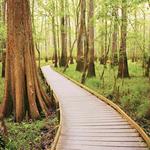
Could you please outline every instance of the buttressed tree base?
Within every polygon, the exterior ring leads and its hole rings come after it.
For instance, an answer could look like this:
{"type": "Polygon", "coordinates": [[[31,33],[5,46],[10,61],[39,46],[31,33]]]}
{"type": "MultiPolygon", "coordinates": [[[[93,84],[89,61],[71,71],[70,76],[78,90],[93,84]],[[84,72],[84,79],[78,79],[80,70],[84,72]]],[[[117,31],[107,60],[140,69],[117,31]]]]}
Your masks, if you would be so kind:
{"type": "Polygon", "coordinates": [[[29,0],[7,0],[7,26],[8,24],[7,33],[7,40],[6,61],[5,84],[5,89],[4,98],[2,103],[1,114],[4,117],[8,116],[11,114],[13,114],[15,118],[15,121],[19,122],[23,120],[27,114],[31,119],[36,119],[40,117],[40,113],[42,110],[47,117],[49,114],[49,110],[51,106],[51,100],[47,97],[45,93],[41,87],[37,72],[36,64],[35,60],[34,47],[32,33],[31,17],[30,13],[29,0]]]}

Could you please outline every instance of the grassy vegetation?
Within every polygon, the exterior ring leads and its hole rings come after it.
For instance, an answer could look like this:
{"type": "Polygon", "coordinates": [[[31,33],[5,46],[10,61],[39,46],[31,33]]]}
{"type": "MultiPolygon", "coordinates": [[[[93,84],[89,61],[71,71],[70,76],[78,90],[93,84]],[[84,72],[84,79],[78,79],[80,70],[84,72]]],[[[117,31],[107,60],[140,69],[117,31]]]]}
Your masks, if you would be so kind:
{"type": "MultiPolygon", "coordinates": [[[[25,121],[21,123],[15,123],[13,120],[13,118],[9,118],[5,120],[5,123],[8,131],[8,135],[6,141],[6,150],[16,150],[20,149],[24,150],[35,149],[41,149],[48,145],[49,147],[51,143],[55,134],[53,130],[53,132],[51,132],[53,129],[58,123],[57,117],[56,117],[55,113],[48,119],[41,118],[41,120],[33,121],[25,121]]],[[[2,101],[4,90],[4,79],[1,78],[1,74],[0,77],[0,102],[2,101]]],[[[2,67],[1,63],[0,62],[0,72],[2,67]]],[[[43,83],[42,81],[42,84],[44,87],[43,83]]]]}
{"type": "MultiPolygon", "coordinates": [[[[97,76],[93,78],[88,78],[86,81],[85,85],[88,87],[110,99],[114,102],[116,103],[126,112],[136,121],[140,123],[146,130],[146,131],[150,136],[150,120],[148,112],[150,105],[150,83],[148,79],[148,78],[143,77],[143,70],[140,64],[134,63],[133,63],[129,61],[129,67],[131,79],[118,79],[116,78],[117,74],[117,67],[112,68],[109,64],[105,69],[104,73],[104,77],[102,79],[101,77],[104,67],[103,65],[96,64],[96,72],[97,76]]],[[[73,79],[79,82],[80,82],[81,78],[81,74],[80,72],[76,72],[75,69],[76,65],[75,64],[73,65],[69,65],[69,67],[65,73],[67,75],[73,79]]],[[[57,68],[57,71],[61,71],[62,73],[63,69],[61,68],[57,68]]]]}
{"type": "MultiPolygon", "coordinates": [[[[6,124],[8,132],[8,138],[6,144],[6,149],[11,150],[15,150],[22,149],[26,150],[33,149],[37,149],[37,147],[41,147],[40,148],[43,146],[47,139],[45,139],[45,141],[42,141],[43,137],[43,133],[45,137],[46,135],[43,130],[45,129],[45,126],[49,126],[50,127],[56,125],[56,121],[55,116],[53,120],[52,118],[48,120],[44,119],[35,121],[34,122],[30,122],[14,123],[12,119],[8,119],[6,120],[6,124]]],[[[49,135],[49,137],[53,136],[54,135],[49,135]]],[[[49,132],[48,134],[50,134],[49,132]]],[[[49,142],[51,142],[50,140],[49,142]]]]}

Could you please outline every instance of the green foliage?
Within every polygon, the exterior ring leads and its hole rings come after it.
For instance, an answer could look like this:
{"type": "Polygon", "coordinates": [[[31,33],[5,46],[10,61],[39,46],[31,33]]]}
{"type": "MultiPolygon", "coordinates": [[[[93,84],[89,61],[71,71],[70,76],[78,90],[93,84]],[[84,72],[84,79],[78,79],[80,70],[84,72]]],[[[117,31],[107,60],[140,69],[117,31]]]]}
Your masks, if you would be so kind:
{"type": "Polygon", "coordinates": [[[147,99],[143,99],[143,103],[138,107],[138,111],[137,116],[139,119],[146,117],[144,116],[148,114],[147,113],[150,108],[149,109],[150,104],[150,101],[147,101],[147,99]]]}
{"type": "Polygon", "coordinates": [[[0,24],[0,40],[2,41],[6,39],[6,28],[1,22],[0,24]]]}
{"type": "Polygon", "coordinates": [[[34,143],[39,141],[41,137],[40,132],[40,128],[41,130],[44,126],[46,122],[45,120],[40,120],[33,122],[29,123],[27,122],[17,123],[13,123],[13,121],[12,119],[8,119],[6,122],[6,123],[8,130],[8,141],[6,145],[6,149],[10,150],[25,149],[27,150],[30,149],[30,144],[34,143]]]}
{"type": "Polygon", "coordinates": [[[4,149],[6,145],[5,144],[4,138],[0,135],[0,150],[4,149]]]}
{"type": "Polygon", "coordinates": [[[2,50],[1,45],[3,44],[6,38],[6,28],[0,21],[0,53],[2,50]]]}

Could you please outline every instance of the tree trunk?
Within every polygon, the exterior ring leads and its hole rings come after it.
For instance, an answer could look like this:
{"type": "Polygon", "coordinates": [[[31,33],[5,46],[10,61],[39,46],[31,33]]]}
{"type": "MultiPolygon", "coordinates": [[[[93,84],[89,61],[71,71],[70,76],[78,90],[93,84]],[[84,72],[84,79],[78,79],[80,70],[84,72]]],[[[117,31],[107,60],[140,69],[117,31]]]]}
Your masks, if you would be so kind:
{"type": "Polygon", "coordinates": [[[104,58],[104,66],[106,64],[107,60],[108,59],[106,55],[107,55],[106,52],[107,54],[108,44],[108,25],[107,14],[107,10],[105,13],[105,34],[104,39],[105,37],[105,41],[104,44],[105,42],[104,47],[104,55],[105,53],[104,58]]]}
{"type": "Polygon", "coordinates": [[[118,19],[118,10],[116,6],[113,11],[114,21],[114,26],[112,38],[112,65],[114,65],[114,66],[118,64],[118,54],[117,47],[118,33],[118,21],[117,23],[118,19]]]}
{"type": "Polygon", "coordinates": [[[88,66],[89,64],[88,59],[89,49],[88,40],[88,36],[86,30],[86,26],[84,26],[84,37],[85,35],[84,44],[84,66],[81,80],[81,83],[84,84],[86,80],[88,66]]]}
{"type": "Polygon", "coordinates": [[[100,64],[101,64],[105,65],[107,61],[107,59],[108,59],[106,55],[107,55],[108,45],[108,26],[107,13],[108,13],[106,9],[106,3],[104,8],[103,6],[103,9],[105,17],[103,21],[102,19],[102,23],[104,23],[105,28],[103,32],[102,30],[103,37],[102,38],[103,42],[102,40],[102,44],[101,47],[102,45],[101,51],[102,49],[102,56],[100,58],[100,64]]]}
{"type": "Polygon", "coordinates": [[[146,68],[145,75],[146,77],[150,77],[150,57],[149,57],[146,64],[146,68]]]}
{"type": "Polygon", "coordinates": [[[82,72],[84,67],[84,63],[83,48],[83,39],[84,41],[83,37],[84,39],[83,34],[83,27],[84,29],[83,25],[84,27],[85,12],[86,11],[85,6],[84,0],[81,0],[80,5],[80,24],[78,36],[77,43],[77,62],[76,71],[78,71],[82,72]]]}
{"type": "Polygon", "coordinates": [[[143,49],[143,62],[142,67],[145,68],[146,62],[146,44],[145,46],[146,42],[145,44],[146,40],[146,16],[144,10],[143,12],[143,20],[144,18],[143,25],[143,47],[142,45],[143,49]]]}
{"type": "MultiPolygon", "coordinates": [[[[137,47],[136,40],[134,42],[134,48],[132,54],[132,62],[133,62],[137,61],[136,50],[137,52],[137,47]]],[[[134,31],[136,36],[137,34],[138,31],[137,30],[137,11],[135,7],[134,16],[134,31]]],[[[134,38],[136,39],[136,37],[134,38]]]]}
{"type": "MultiPolygon", "coordinates": [[[[101,41],[100,39],[101,47],[101,51],[100,49],[101,53],[100,58],[99,57],[100,64],[104,64],[104,63],[105,59],[104,61],[105,57],[104,59],[105,55],[105,53],[104,46],[105,48],[104,44],[105,45],[104,41],[105,43],[104,37],[105,33],[102,29],[101,34],[101,41]]],[[[104,20],[102,19],[101,23],[104,24],[104,20]]]]}
{"type": "Polygon", "coordinates": [[[54,52],[54,67],[58,67],[57,63],[58,63],[57,49],[56,38],[56,34],[55,21],[55,1],[53,1],[53,13],[54,11],[52,18],[52,28],[53,38],[54,52]]]}
{"type": "MultiPolygon", "coordinates": [[[[57,45],[58,55],[57,59],[58,57],[58,62],[60,62],[60,29],[59,20],[59,16],[57,16],[56,19],[57,26],[56,30],[57,30],[56,34],[57,40],[57,45]]],[[[59,5],[58,4],[58,0],[56,0],[56,12],[58,12],[59,5]]]]}
{"type": "MultiPolygon", "coordinates": [[[[1,2],[0,11],[0,21],[2,26],[4,27],[5,26],[6,18],[6,0],[4,0],[1,2]]],[[[1,40],[0,38],[0,62],[2,59],[3,51],[6,47],[6,41],[4,37],[3,36],[1,40]]]]}
{"type": "Polygon", "coordinates": [[[36,62],[35,60],[34,47],[32,33],[31,17],[29,4],[29,0],[7,0],[7,18],[8,16],[7,23],[8,26],[7,31],[7,40],[6,61],[5,84],[5,89],[4,98],[2,103],[1,114],[4,117],[9,116],[7,115],[14,114],[15,121],[19,122],[23,120],[27,114],[32,119],[36,119],[40,117],[40,113],[42,110],[47,117],[50,111],[48,110],[51,108],[52,102],[46,95],[41,87],[37,72],[36,62]]]}
{"type": "Polygon", "coordinates": [[[78,36],[77,43],[77,62],[76,71],[78,71],[82,72],[84,67],[84,63],[83,48],[83,39],[84,41],[83,37],[84,39],[83,34],[83,29],[84,31],[83,27],[84,29],[85,14],[86,9],[85,6],[85,0],[81,0],[80,5],[80,24],[78,36]]]}
{"type": "Polygon", "coordinates": [[[73,57],[72,53],[73,53],[72,45],[71,32],[71,23],[70,16],[68,16],[68,20],[69,32],[69,43],[70,57],[70,64],[74,64],[73,57]]]}
{"type": "MultiPolygon", "coordinates": [[[[88,57],[89,51],[88,35],[87,31],[86,22],[85,18],[86,19],[85,15],[84,15],[83,22],[83,44],[84,48],[83,46],[84,54],[84,64],[83,68],[84,66],[81,80],[82,85],[83,83],[84,85],[87,75],[87,71],[89,63],[88,57]]],[[[84,5],[84,13],[86,12],[86,0],[82,0],[84,5]]]]}
{"type": "MultiPolygon", "coordinates": [[[[32,20],[32,31],[34,35],[34,37],[36,37],[36,33],[35,22],[35,13],[34,15],[35,9],[35,0],[32,0],[32,6],[31,10],[32,10],[31,14],[32,20]]],[[[34,45],[38,53],[38,68],[40,71],[41,59],[41,55],[38,44],[36,40],[34,40],[34,45]]]]}
{"type": "Polygon", "coordinates": [[[89,3],[89,11],[88,18],[89,16],[88,21],[88,36],[89,52],[89,59],[88,70],[87,77],[92,77],[96,76],[95,70],[94,57],[94,0],[90,0],[89,3]]]}
{"type": "Polygon", "coordinates": [[[122,18],[121,33],[121,42],[119,56],[119,62],[118,73],[118,77],[121,78],[129,77],[128,64],[127,60],[126,47],[127,30],[127,4],[126,0],[122,0],[122,18]]]}
{"type": "Polygon", "coordinates": [[[5,76],[5,66],[6,62],[5,64],[6,57],[6,53],[7,52],[3,51],[2,56],[2,78],[6,77],[5,76]]]}
{"type": "MultiPolygon", "coordinates": [[[[1,2],[0,3],[0,25],[1,23],[2,21],[3,23],[3,8],[1,2]]],[[[2,52],[3,48],[1,38],[0,40],[0,62],[2,62],[2,52]]]]}
{"type": "Polygon", "coordinates": [[[48,62],[48,53],[47,40],[47,25],[46,27],[47,23],[46,16],[45,17],[45,29],[44,27],[45,31],[45,62],[48,62]]]}
{"type": "Polygon", "coordinates": [[[65,5],[65,0],[61,0],[61,10],[62,14],[61,19],[61,50],[62,48],[60,62],[60,67],[65,67],[67,63],[67,19],[65,11],[65,7],[64,9],[65,5]]]}

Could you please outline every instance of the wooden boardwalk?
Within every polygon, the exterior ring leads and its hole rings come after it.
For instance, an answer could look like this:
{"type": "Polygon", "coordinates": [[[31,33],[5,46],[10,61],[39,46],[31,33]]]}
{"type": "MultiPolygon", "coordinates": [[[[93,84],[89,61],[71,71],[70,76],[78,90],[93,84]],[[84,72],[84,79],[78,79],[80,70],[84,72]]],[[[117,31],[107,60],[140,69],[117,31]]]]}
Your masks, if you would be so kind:
{"type": "Polygon", "coordinates": [[[95,96],[78,86],[61,75],[53,70],[48,66],[44,66],[46,67],[42,67],[42,71],[45,78],[47,82],[51,87],[58,98],[62,109],[62,128],[60,137],[57,146],[57,150],[148,150],[148,146],[139,135],[136,129],[132,128],[126,120],[122,118],[120,114],[110,106],[105,103],[101,101],[95,96]]]}

